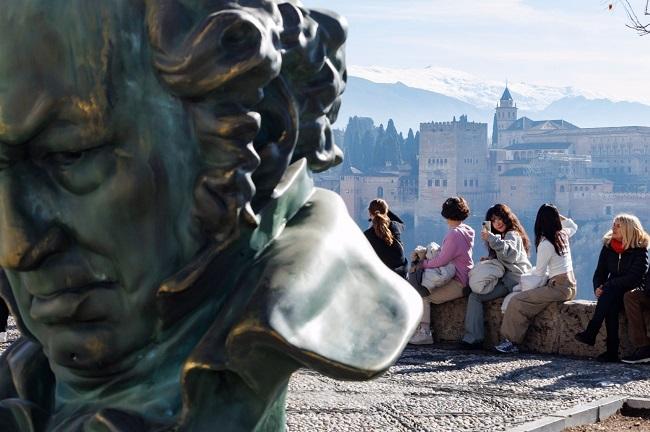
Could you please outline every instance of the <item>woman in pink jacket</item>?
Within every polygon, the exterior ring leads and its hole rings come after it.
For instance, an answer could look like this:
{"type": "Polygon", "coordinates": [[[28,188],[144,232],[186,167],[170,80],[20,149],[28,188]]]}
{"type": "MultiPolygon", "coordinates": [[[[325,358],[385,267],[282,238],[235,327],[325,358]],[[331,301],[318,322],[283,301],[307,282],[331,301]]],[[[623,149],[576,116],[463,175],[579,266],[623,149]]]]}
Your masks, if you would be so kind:
{"type": "MultiPolygon", "coordinates": [[[[443,241],[440,252],[436,258],[423,261],[422,268],[429,268],[442,267],[450,263],[454,264],[456,271],[454,278],[445,285],[431,290],[423,299],[423,314],[420,325],[409,342],[413,344],[432,344],[433,340],[430,327],[430,303],[439,304],[459,298],[466,295],[470,269],[473,267],[472,252],[475,233],[471,227],[463,223],[470,214],[470,209],[466,200],[459,196],[449,198],[443,203],[441,214],[447,223],[449,230],[443,241]]],[[[421,271],[414,274],[421,275],[421,271]]]]}

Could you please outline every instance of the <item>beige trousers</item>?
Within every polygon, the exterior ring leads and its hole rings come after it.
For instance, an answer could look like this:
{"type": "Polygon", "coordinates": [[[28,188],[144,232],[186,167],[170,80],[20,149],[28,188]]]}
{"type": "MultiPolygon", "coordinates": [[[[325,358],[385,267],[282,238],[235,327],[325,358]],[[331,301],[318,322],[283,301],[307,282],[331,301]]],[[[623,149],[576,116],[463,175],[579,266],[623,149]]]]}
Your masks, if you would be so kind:
{"type": "Polygon", "coordinates": [[[555,276],[548,281],[546,285],[541,287],[519,293],[512,297],[504,315],[501,327],[501,336],[516,344],[522,343],[528,328],[533,318],[544,310],[550,303],[567,301],[575,298],[576,292],[576,281],[573,272],[570,272],[555,276]]]}
{"type": "Polygon", "coordinates": [[[462,297],[466,294],[465,288],[462,283],[453,278],[446,284],[438,288],[434,288],[429,296],[422,298],[423,304],[423,314],[421,322],[424,324],[430,324],[431,319],[430,304],[441,304],[462,297]]]}

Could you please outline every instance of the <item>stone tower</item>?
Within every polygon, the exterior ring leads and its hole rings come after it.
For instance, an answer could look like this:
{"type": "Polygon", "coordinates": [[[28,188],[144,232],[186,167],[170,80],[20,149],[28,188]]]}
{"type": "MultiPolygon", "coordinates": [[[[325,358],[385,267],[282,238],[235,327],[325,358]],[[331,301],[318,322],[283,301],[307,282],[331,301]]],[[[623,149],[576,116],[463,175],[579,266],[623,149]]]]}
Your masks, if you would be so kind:
{"type": "Polygon", "coordinates": [[[443,223],[440,213],[442,203],[450,196],[463,195],[469,202],[471,207],[482,213],[488,204],[486,200],[489,181],[488,166],[488,152],[487,123],[468,122],[464,114],[459,121],[445,122],[422,123],[420,127],[418,200],[416,210],[416,229],[420,230],[424,226],[429,226],[435,223],[443,223]]]}
{"type": "Polygon", "coordinates": [[[517,119],[517,109],[516,104],[513,103],[513,99],[506,84],[506,87],[496,108],[493,125],[492,140],[493,147],[498,147],[499,141],[499,131],[506,129],[512,125],[517,119]]]}

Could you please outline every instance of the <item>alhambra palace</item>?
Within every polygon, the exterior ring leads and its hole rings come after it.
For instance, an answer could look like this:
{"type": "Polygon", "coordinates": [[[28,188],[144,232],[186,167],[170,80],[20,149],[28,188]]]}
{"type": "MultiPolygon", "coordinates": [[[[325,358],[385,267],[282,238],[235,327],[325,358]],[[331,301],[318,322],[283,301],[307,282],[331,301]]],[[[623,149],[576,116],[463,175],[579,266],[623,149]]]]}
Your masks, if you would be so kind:
{"type": "Polygon", "coordinates": [[[360,224],[365,224],[368,202],[375,197],[382,197],[390,203],[392,209],[417,228],[440,222],[439,207],[446,197],[460,194],[468,199],[472,208],[482,212],[495,202],[505,202],[523,218],[532,217],[541,203],[553,202],[569,216],[580,221],[610,220],[615,212],[628,211],[646,219],[650,218],[650,208],[647,204],[650,197],[650,126],[581,128],[566,120],[536,120],[517,116],[517,107],[507,86],[495,109],[492,138],[488,141],[488,124],[469,121],[465,114],[451,121],[420,123],[417,163],[395,166],[387,163],[385,168],[366,172],[345,163],[338,171],[316,179],[319,185],[339,192],[353,218],[360,224]]]}

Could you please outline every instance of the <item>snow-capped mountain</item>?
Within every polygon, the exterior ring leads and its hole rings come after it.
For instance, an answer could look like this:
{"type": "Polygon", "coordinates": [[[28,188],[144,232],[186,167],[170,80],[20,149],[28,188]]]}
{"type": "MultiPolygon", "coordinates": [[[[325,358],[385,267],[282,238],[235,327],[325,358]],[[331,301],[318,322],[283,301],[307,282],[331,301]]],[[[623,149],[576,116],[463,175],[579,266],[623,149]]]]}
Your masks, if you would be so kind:
{"type": "MultiPolygon", "coordinates": [[[[460,100],[482,109],[493,109],[503,92],[505,82],[485,80],[465,72],[441,67],[427,67],[423,69],[349,66],[348,71],[349,75],[377,83],[395,83],[400,82],[409,87],[431,91],[460,100]]],[[[584,97],[588,99],[607,98],[605,95],[570,87],[557,87],[512,81],[508,81],[508,86],[519,108],[529,111],[541,111],[557,100],[568,97],[584,97]]]]}

